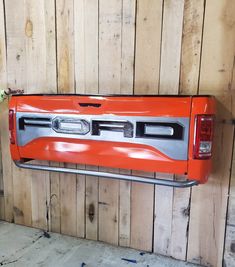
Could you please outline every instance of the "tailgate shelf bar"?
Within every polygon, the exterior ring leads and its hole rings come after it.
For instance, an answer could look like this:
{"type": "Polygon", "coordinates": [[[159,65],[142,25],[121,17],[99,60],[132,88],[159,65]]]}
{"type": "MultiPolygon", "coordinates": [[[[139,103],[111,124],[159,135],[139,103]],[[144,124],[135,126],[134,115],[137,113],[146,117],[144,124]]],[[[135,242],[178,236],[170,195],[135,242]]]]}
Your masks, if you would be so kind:
{"type": "Polygon", "coordinates": [[[28,169],[46,171],[50,171],[62,173],[79,174],[84,175],[95,176],[99,176],[104,178],[108,178],[122,180],[152,184],[165,186],[182,188],[189,187],[196,185],[198,185],[198,181],[194,180],[188,180],[180,181],[163,179],[155,178],[150,178],[146,177],[122,174],[112,173],[107,172],[93,171],[81,169],[58,167],[43,165],[33,164],[29,164],[24,162],[18,161],[14,161],[17,167],[28,169]]]}

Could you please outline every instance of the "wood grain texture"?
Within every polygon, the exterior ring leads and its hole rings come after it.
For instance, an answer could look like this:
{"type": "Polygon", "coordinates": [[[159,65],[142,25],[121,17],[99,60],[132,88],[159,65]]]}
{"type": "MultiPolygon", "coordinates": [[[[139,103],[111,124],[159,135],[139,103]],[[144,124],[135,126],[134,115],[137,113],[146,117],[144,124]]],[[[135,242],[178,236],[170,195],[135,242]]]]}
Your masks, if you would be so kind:
{"type": "MultiPolygon", "coordinates": [[[[76,202],[77,206],[77,213],[76,211],[77,217],[77,236],[83,238],[85,237],[85,225],[86,221],[85,220],[85,194],[86,184],[85,175],[77,175],[76,184],[76,194],[77,198],[76,202]]],[[[77,168],[81,169],[85,169],[85,166],[83,165],[78,165],[77,168]]]]}
{"type": "MultiPolygon", "coordinates": [[[[182,235],[186,235],[185,223],[182,224],[183,220],[179,222],[182,218],[180,212],[182,203],[180,201],[180,196],[174,198],[174,188],[165,188],[160,186],[156,186],[155,191],[155,210],[154,233],[154,252],[169,256],[174,256],[181,259],[185,257],[186,251],[185,238],[181,238],[182,235]],[[172,222],[174,219],[177,224],[173,225],[172,222]]],[[[162,33],[161,56],[159,94],[179,94],[180,67],[181,46],[183,26],[184,1],[174,1],[168,0],[164,2],[162,33]]],[[[174,179],[174,175],[162,175],[157,174],[158,178],[174,179]]]]}
{"type": "Polygon", "coordinates": [[[14,221],[13,210],[13,182],[12,169],[12,165],[10,153],[9,148],[9,136],[8,131],[9,127],[8,122],[8,101],[3,102],[1,105],[0,121],[1,143],[2,163],[3,167],[2,172],[3,178],[4,200],[4,219],[9,222],[13,222],[14,221]]]}
{"type": "Polygon", "coordinates": [[[139,0],[137,2],[137,9],[136,32],[136,41],[135,64],[135,94],[153,94],[158,92],[160,61],[161,32],[162,22],[162,0],[158,1],[152,0],[143,1],[139,0]]]}
{"type": "MultiPolygon", "coordinates": [[[[224,260],[223,262],[225,266],[231,266],[235,265],[235,147],[234,138],[233,140],[233,157],[231,167],[231,175],[229,192],[228,205],[227,215],[226,222],[226,232],[225,239],[224,256],[224,260]]],[[[235,65],[234,63],[233,68],[231,87],[232,98],[234,99],[235,95],[235,65]]],[[[232,111],[232,115],[234,119],[235,113],[235,108],[233,104],[232,111]]]]}
{"type": "MultiPolygon", "coordinates": [[[[8,86],[12,88],[18,87],[23,88],[27,91],[27,78],[26,55],[25,30],[25,6],[18,1],[6,1],[5,4],[6,15],[6,19],[7,49],[7,72],[8,86]]],[[[31,175],[30,171],[24,170],[20,170],[14,166],[12,167],[13,173],[13,195],[14,203],[13,207],[14,217],[14,221],[19,224],[23,224],[28,226],[32,226],[32,214],[31,191],[31,175]]]]}
{"type": "MultiPolygon", "coordinates": [[[[162,7],[162,1],[149,1],[145,2],[141,1],[137,1],[136,28],[136,40],[135,63],[135,73],[134,94],[158,94],[159,72],[160,51],[161,37],[162,7]]],[[[131,247],[144,250],[151,251],[152,249],[153,221],[154,199],[154,185],[145,185],[137,183],[132,183],[131,194],[131,247]]],[[[135,172],[133,173],[137,175],[147,175],[153,178],[154,174],[135,172]]]]}
{"type": "MultiPolygon", "coordinates": [[[[125,247],[130,247],[131,231],[131,182],[125,181],[120,181],[119,184],[119,245],[125,247]]],[[[130,174],[130,170],[120,170],[120,173],[125,174],[130,174]]]]}
{"type": "MultiPolygon", "coordinates": [[[[55,9],[52,1],[27,1],[22,5],[16,4],[17,9],[15,16],[22,22],[12,21],[10,10],[16,5],[14,1],[6,4],[6,18],[9,23],[7,28],[8,44],[8,82],[11,87],[18,86],[25,89],[27,93],[41,92],[53,92],[55,87],[56,75],[56,64],[54,19],[55,9]]],[[[14,174],[13,187],[15,188],[14,193],[14,208],[15,222],[45,229],[48,228],[47,216],[49,199],[49,174],[24,170],[20,170],[14,167],[13,170],[14,174]],[[17,189],[22,185],[22,191],[17,189]]]]}
{"type": "MultiPolygon", "coordinates": [[[[154,185],[135,183],[137,182],[132,182],[131,197],[131,247],[137,249],[147,251],[151,251],[152,249],[153,223],[154,201],[154,185]]],[[[138,171],[133,171],[132,174],[148,177],[154,177],[154,173],[149,173],[138,171]]]]}
{"type": "MultiPolygon", "coordinates": [[[[121,45],[121,73],[120,94],[133,94],[134,88],[134,82],[133,77],[134,73],[135,43],[135,30],[136,8],[136,1],[132,0],[123,0],[122,5],[122,14],[121,37],[122,38],[121,45]]],[[[119,246],[129,247],[131,238],[131,193],[131,182],[125,181],[119,181],[119,246]]],[[[121,168],[120,173],[126,174],[130,174],[132,172],[129,170],[122,170],[121,168]]]]}
{"type": "MultiPolygon", "coordinates": [[[[225,238],[224,257],[224,266],[234,266],[235,264],[235,152],[235,147],[233,150],[233,158],[232,165],[230,186],[228,204],[228,208],[226,222],[226,234],[225,238]]],[[[234,75],[233,77],[232,88],[234,88],[235,84],[234,75]]],[[[235,72],[235,67],[234,70],[235,72]]]]}
{"type": "Polygon", "coordinates": [[[75,92],[74,75],[75,77],[74,62],[74,1],[72,0],[64,1],[66,0],[58,0],[56,4],[56,15],[57,21],[56,19],[57,31],[57,59],[58,67],[57,65],[58,73],[58,93],[65,93],[69,94],[75,92]]]}
{"type": "Polygon", "coordinates": [[[188,237],[189,214],[190,208],[190,195],[191,193],[189,188],[174,188],[173,197],[172,218],[172,222],[171,245],[171,251],[170,255],[174,258],[182,260],[186,260],[187,251],[188,237]]]}
{"type": "MultiPolygon", "coordinates": [[[[74,11],[75,49],[74,56],[75,54],[75,71],[76,93],[94,94],[98,94],[98,13],[99,13],[97,0],[89,1],[74,1],[74,11]]],[[[78,211],[79,216],[77,219],[77,225],[80,235],[89,239],[97,240],[98,236],[98,178],[89,176],[79,177],[80,185],[82,182],[82,195],[78,193],[78,198],[77,202],[80,207],[80,211],[78,211]]],[[[86,166],[83,168],[92,169],[92,167],[86,166]]]]}
{"type": "MultiPolygon", "coordinates": [[[[163,188],[160,186],[156,186],[155,189],[155,201],[154,214],[155,218],[154,223],[154,252],[157,253],[164,255],[171,255],[171,240],[172,226],[171,221],[172,223],[173,201],[173,188],[169,187],[170,188],[163,188]]],[[[159,178],[173,179],[173,175],[162,175],[164,174],[158,175],[157,173],[156,177],[159,178]]]]}
{"type": "MultiPolygon", "coordinates": [[[[55,9],[53,1],[29,1],[25,3],[25,35],[26,59],[25,61],[27,73],[26,87],[28,93],[41,93],[45,92],[56,93],[56,64],[55,41],[55,9]]],[[[49,222],[48,221],[48,208],[50,196],[50,178],[49,173],[45,173],[32,171],[27,175],[31,177],[31,192],[32,214],[32,226],[37,228],[48,229],[49,222]]]]}
{"type": "Polygon", "coordinates": [[[5,220],[5,211],[4,200],[4,196],[0,196],[0,220],[5,220]]]}
{"type": "MultiPolygon", "coordinates": [[[[57,59],[58,67],[57,65],[58,73],[58,93],[75,93],[75,84],[74,75],[75,75],[74,64],[74,1],[72,0],[67,1],[63,0],[59,0],[56,5],[57,31],[57,59]]],[[[76,236],[77,234],[77,176],[70,174],[60,174],[60,205],[61,229],[61,233],[76,236]]],[[[63,166],[68,167],[74,167],[73,165],[67,164],[63,164],[63,166]]]]}
{"type": "MultiPolygon", "coordinates": [[[[86,237],[87,239],[96,240],[98,239],[98,228],[99,208],[98,200],[99,198],[99,181],[98,177],[86,176],[86,237]]],[[[87,169],[92,170],[98,170],[98,167],[91,166],[87,166],[87,169]]]]}
{"type": "Polygon", "coordinates": [[[217,98],[217,118],[218,122],[215,130],[214,163],[214,170],[207,184],[192,189],[192,196],[189,231],[188,260],[210,266],[221,266],[222,262],[226,212],[228,188],[229,184],[233,134],[233,125],[225,124],[220,123],[222,119],[230,119],[234,99],[231,90],[232,76],[234,64],[235,30],[234,31],[235,23],[234,19],[235,5],[234,1],[207,1],[206,3],[202,53],[202,60],[200,74],[199,94],[214,94],[217,98]]]}
{"type": "MultiPolygon", "coordinates": [[[[69,235],[76,236],[77,234],[77,184],[76,175],[74,175],[60,174],[60,204],[61,212],[60,210],[61,228],[61,233],[63,233],[69,235]]],[[[76,166],[69,164],[63,164],[63,166],[69,168],[69,167],[73,168],[76,166]]]]}
{"type": "Polygon", "coordinates": [[[224,250],[225,248],[223,263],[222,267],[223,266],[227,267],[234,266],[235,264],[235,255],[234,257],[235,249],[235,227],[230,225],[227,225],[226,230],[226,240],[224,250]]]}
{"type": "Polygon", "coordinates": [[[121,37],[122,38],[121,45],[121,73],[120,94],[133,94],[134,88],[134,83],[133,79],[134,71],[135,49],[135,31],[136,9],[136,0],[122,0],[122,6],[121,37]]]}
{"type": "MultiPolygon", "coordinates": [[[[4,220],[5,218],[5,210],[4,195],[4,188],[3,179],[2,160],[2,156],[0,153],[0,220],[4,220]]],[[[0,148],[1,150],[1,146],[0,144],[0,148]]]]}
{"type": "Polygon", "coordinates": [[[204,8],[205,0],[186,0],[184,4],[184,10],[183,29],[182,42],[181,59],[180,82],[180,94],[197,94],[198,89],[199,75],[200,64],[201,54],[202,34],[204,13],[204,8]]]}
{"type": "MultiPolygon", "coordinates": [[[[6,177],[5,165],[7,168],[7,163],[4,157],[2,157],[3,153],[0,156],[0,219],[5,220],[11,221],[13,217],[12,214],[13,203],[12,198],[12,176],[10,171],[8,181],[6,177]],[[10,187],[6,186],[11,183],[10,187]],[[6,206],[7,210],[5,213],[5,207],[6,206]],[[9,191],[10,188],[10,192],[9,191]],[[10,193],[10,197],[9,194],[10,193]]],[[[7,89],[7,73],[6,58],[5,31],[4,8],[3,1],[0,1],[0,89],[7,89]]],[[[7,135],[4,131],[4,127],[6,123],[7,117],[3,116],[7,114],[3,111],[5,111],[6,105],[1,104],[0,125],[1,140],[0,141],[0,150],[5,152],[8,144],[8,139],[9,139],[7,135]]],[[[11,171],[11,164],[8,164],[8,166],[11,171]]],[[[10,153],[6,154],[6,160],[8,155],[10,153]]],[[[9,163],[9,157],[8,160],[9,163]]]]}
{"type": "MultiPolygon", "coordinates": [[[[158,0],[116,0],[112,1],[104,0],[58,0],[6,1],[0,0],[0,87],[24,88],[26,93],[43,93],[128,94],[216,94],[218,101],[217,124],[215,138],[215,167],[208,184],[191,189],[176,189],[119,181],[115,181],[91,177],[21,170],[12,165],[9,150],[8,125],[8,102],[1,103],[0,125],[3,172],[0,181],[0,190],[4,189],[4,198],[0,197],[1,208],[0,217],[17,223],[95,240],[99,240],[118,245],[152,251],[177,258],[203,264],[207,266],[222,266],[222,261],[226,219],[227,197],[229,192],[229,200],[224,264],[234,263],[233,245],[234,241],[234,192],[233,171],[229,190],[229,182],[234,131],[232,125],[220,123],[224,119],[231,119],[235,112],[234,99],[235,55],[234,1],[224,0],[218,1],[206,0],[158,0]],[[7,38],[5,47],[5,29],[7,38]]],[[[154,174],[157,177],[174,179],[173,175],[154,174]]],[[[98,166],[78,166],[87,169],[98,170],[98,166]]],[[[104,169],[115,172],[129,173],[131,171],[104,169]]],[[[137,175],[142,172],[133,172],[137,175]]]]}
{"type": "Polygon", "coordinates": [[[5,22],[6,24],[4,17],[5,16],[4,11],[4,6],[3,1],[4,0],[0,1],[0,83],[1,89],[2,89],[6,88],[7,84],[7,77],[6,60],[6,48],[5,29],[5,22]]]}
{"type": "Polygon", "coordinates": [[[74,20],[75,52],[74,51],[75,59],[75,71],[76,91],[77,93],[96,94],[98,93],[98,30],[99,26],[98,21],[99,12],[98,5],[98,0],[94,0],[88,1],[83,0],[81,1],[74,1],[74,20]]]}
{"type": "MultiPolygon", "coordinates": [[[[204,0],[200,1],[197,0],[193,1],[185,1],[184,6],[183,35],[182,36],[181,60],[180,79],[180,83],[179,94],[188,94],[193,95],[197,94],[198,88],[199,73],[201,57],[202,30],[203,26],[204,6],[204,0]]],[[[175,258],[182,260],[186,260],[188,239],[188,232],[190,208],[191,192],[191,188],[178,189],[173,189],[173,194],[171,230],[171,242],[170,255],[175,258]]],[[[177,175],[176,179],[185,179],[185,177],[178,177],[177,175]]]]}
{"type": "MultiPolygon", "coordinates": [[[[62,232],[61,231],[61,219],[60,200],[60,176],[58,173],[52,172],[50,174],[50,231],[58,233],[62,232]]],[[[50,166],[60,166],[60,164],[58,163],[52,162],[51,161],[50,166]]]]}
{"type": "Polygon", "coordinates": [[[160,77],[160,94],[178,94],[179,88],[180,60],[181,50],[182,32],[183,18],[184,4],[184,0],[180,0],[176,1],[172,0],[164,0],[164,10],[162,30],[161,58],[160,77]]]}
{"type": "MultiPolygon", "coordinates": [[[[122,1],[120,0],[109,1],[105,0],[101,0],[99,3],[99,94],[119,94],[121,89],[120,81],[121,77],[121,40],[122,10],[122,1]]],[[[99,185],[99,240],[108,242],[112,244],[118,244],[119,203],[119,180],[114,180],[100,178],[99,185]]],[[[108,169],[100,168],[100,170],[107,171],[113,171],[108,169]]]]}

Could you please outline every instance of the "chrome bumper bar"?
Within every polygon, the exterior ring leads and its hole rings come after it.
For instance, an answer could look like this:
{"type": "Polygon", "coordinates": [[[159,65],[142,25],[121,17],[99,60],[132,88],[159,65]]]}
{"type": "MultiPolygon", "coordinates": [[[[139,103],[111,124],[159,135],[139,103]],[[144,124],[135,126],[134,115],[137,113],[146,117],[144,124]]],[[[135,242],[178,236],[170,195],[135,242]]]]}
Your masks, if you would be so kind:
{"type": "Polygon", "coordinates": [[[166,186],[183,188],[198,185],[198,181],[194,180],[189,180],[181,181],[162,179],[155,178],[151,178],[139,176],[112,173],[96,171],[92,171],[81,169],[70,168],[58,167],[42,165],[23,163],[25,162],[14,161],[15,165],[20,168],[35,170],[48,171],[63,173],[78,174],[82,175],[97,176],[107,178],[137,182],[166,186]]]}

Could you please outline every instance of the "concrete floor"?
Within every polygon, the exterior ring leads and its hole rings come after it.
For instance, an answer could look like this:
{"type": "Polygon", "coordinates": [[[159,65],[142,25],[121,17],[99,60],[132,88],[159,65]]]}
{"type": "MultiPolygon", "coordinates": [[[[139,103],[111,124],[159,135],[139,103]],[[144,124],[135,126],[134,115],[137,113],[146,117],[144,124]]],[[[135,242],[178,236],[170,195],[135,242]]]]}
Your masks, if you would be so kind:
{"type": "Polygon", "coordinates": [[[123,267],[127,266],[142,267],[182,267],[187,266],[192,267],[197,265],[189,264],[181,261],[177,261],[170,258],[147,253],[141,253],[140,251],[112,246],[99,242],[90,241],[51,233],[47,236],[40,230],[20,226],[0,221],[0,266],[28,266],[45,266],[88,267],[123,267]],[[132,260],[134,261],[132,263],[123,259],[132,260]]]}

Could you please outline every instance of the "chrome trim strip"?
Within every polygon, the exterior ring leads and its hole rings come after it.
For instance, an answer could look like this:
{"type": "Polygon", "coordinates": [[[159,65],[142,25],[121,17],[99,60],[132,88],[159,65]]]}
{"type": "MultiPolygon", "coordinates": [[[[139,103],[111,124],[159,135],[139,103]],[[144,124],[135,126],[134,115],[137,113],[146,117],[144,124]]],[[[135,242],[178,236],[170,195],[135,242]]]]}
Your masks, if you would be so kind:
{"type": "Polygon", "coordinates": [[[24,119],[24,123],[27,124],[36,125],[40,124],[41,125],[46,125],[51,126],[51,121],[47,121],[32,119],[26,119],[28,118],[24,119]]]}
{"type": "Polygon", "coordinates": [[[57,116],[52,121],[52,128],[55,132],[60,133],[65,133],[74,134],[83,135],[87,134],[90,130],[90,126],[88,122],[86,120],[82,119],[78,119],[61,117],[57,116]],[[76,129],[74,126],[70,129],[65,127],[66,123],[68,125],[76,125],[77,127],[76,129]],[[77,126],[80,125],[80,128],[77,126]]]}
{"type": "Polygon", "coordinates": [[[77,174],[93,176],[99,176],[104,178],[108,178],[122,180],[152,184],[165,186],[182,188],[189,187],[196,185],[198,185],[198,181],[194,180],[190,180],[180,181],[171,180],[155,178],[149,178],[140,176],[136,176],[121,174],[110,173],[106,172],[92,171],[81,169],[68,168],[60,167],[55,167],[43,165],[34,164],[30,164],[17,161],[14,161],[15,165],[20,168],[35,170],[48,171],[63,173],[77,174]]]}
{"type": "Polygon", "coordinates": [[[105,115],[86,115],[64,114],[35,113],[34,113],[16,112],[17,136],[17,146],[23,146],[36,139],[42,137],[55,137],[85,140],[107,141],[140,144],[146,145],[154,148],[170,158],[176,160],[187,160],[188,158],[189,120],[189,117],[169,117],[165,116],[159,117],[137,116],[127,116],[105,115]],[[70,120],[85,120],[91,124],[93,120],[122,121],[124,120],[133,124],[133,131],[134,135],[133,138],[128,138],[123,136],[123,132],[107,131],[102,130],[99,135],[92,135],[91,131],[86,134],[78,134],[71,132],[69,134],[56,131],[52,128],[40,127],[32,127],[25,125],[25,129],[21,130],[19,127],[19,119],[23,117],[27,117],[27,119],[33,119],[37,118],[44,119],[49,119],[52,121],[57,117],[70,120]],[[181,140],[158,138],[145,138],[141,137],[136,138],[135,134],[136,132],[136,122],[164,122],[180,124],[183,128],[183,139],[181,140]]]}
{"type": "Polygon", "coordinates": [[[144,134],[151,135],[161,135],[172,136],[174,133],[174,129],[172,127],[166,126],[154,126],[146,125],[144,130],[144,134]]]}

